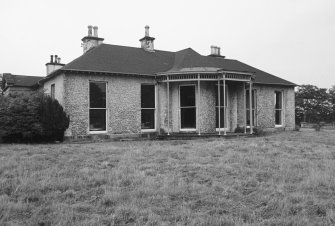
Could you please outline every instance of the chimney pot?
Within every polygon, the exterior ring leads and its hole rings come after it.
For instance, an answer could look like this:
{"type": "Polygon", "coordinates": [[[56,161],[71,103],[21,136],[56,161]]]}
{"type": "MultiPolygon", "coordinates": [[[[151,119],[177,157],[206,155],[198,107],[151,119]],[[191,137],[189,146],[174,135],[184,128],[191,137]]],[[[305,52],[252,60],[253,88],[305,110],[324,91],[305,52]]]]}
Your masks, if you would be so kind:
{"type": "Polygon", "coordinates": [[[94,37],[98,37],[98,26],[94,26],[93,28],[94,32],[94,37]]]}
{"type": "Polygon", "coordinates": [[[59,69],[63,67],[63,64],[61,64],[61,58],[56,55],[50,55],[50,63],[47,63],[46,66],[47,75],[48,75],[54,71],[59,69]]]}
{"type": "Polygon", "coordinates": [[[145,27],[145,37],[149,37],[149,28],[150,28],[147,24],[145,27]]]}
{"type": "Polygon", "coordinates": [[[92,36],[92,27],[94,26],[90,25],[88,27],[88,36],[92,36]]]}
{"type": "Polygon", "coordinates": [[[220,47],[212,45],[211,48],[211,55],[215,55],[220,56],[220,47]]]}

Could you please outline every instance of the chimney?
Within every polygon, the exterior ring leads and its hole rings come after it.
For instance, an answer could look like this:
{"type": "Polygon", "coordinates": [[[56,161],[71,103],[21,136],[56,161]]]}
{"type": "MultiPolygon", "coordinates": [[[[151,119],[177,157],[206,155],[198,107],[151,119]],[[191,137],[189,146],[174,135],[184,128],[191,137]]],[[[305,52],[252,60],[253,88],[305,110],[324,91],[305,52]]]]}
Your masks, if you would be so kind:
{"type": "Polygon", "coordinates": [[[91,37],[92,35],[92,25],[89,25],[88,28],[88,36],[91,37]]]}
{"type": "Polygon", "coordinates": [[[220,49],[221,51],[221,48],[217,46],[212,45],[210,46],[211,48],[211,54],[209,56],[220,58],[225,58],[225,56],[221,56],[220,49]]]}
{"type": "Polygon", "coordinates": [[[94,32],[94,37],[98,37],[98,26],[94,26],[93,28],[94,32]]]}
{"type": "Polygon", "coordinates": [[[46,63],[47,75],[48,75],[57,70],[63,67],[66,64],[61,64],[60,62],[61,58],[56,55],[51,55],[50,58],[50,62],[46,63]]]}
{"type": "Polygon", "coordinates": [[[83,53],[85,53],[89,50],[94,47],[96,47],[101,44],[102,44],[104,39],[98,37],[98,27],[96,26],[89,25],[88,28],[88,35],[81,39],[82,43],[83,51],[83,53]],[[94,32],[93,36],[92,34],[92,28],[94,32]]]}
{"type": "Polygon", "coordinates": [[[138,41],[142,42],[141,43],[141,48],[149,52],[154,52],[154,42],[155,38],[149,36],[149,28],[150,28],[147,24],[145,27],[145,37],[144,37],[138,41]]]}

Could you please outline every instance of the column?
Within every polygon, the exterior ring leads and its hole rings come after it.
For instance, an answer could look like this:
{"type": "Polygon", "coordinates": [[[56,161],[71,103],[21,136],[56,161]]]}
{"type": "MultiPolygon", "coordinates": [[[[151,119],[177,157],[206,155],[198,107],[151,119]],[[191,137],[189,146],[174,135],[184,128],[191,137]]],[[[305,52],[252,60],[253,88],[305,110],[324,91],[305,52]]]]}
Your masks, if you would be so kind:
{"type": "Polygon", "coordinates": [[[159,133],[157,134],[161,134],[160,129],[161,128],[160,113],[161,111],[160,110],[161,108],[160,103],[159,86],[163,83],[160,83],[156,82],[156,88],[155,92],[158,94],[156,94],[155,105],[156,110],[155,111],[155,115],[156,131],[159,133]]]}
{"type": "Polygon", "coordinates": [[[245,90],[246,83],[243,83],[243,90],[244,106],[244,114],[243,112],[244,118],[244,132],[246,135],[247,125],[247,120],[246,113],[247,115],[246,110],[246,88],[245,90]]]}
{"type": "Polygon", "coordinates": [[[253,132],[253,125],[252,110],[252,82],[250,79],[249,88],[249,105],[250,121],[250,134],[254,133],[253,132]]]}
{"type": "Polygon", "coordinates": [[[227,118],[226,105],[227,105],[226,100],[225,84],[225,76],[223,73],[223,95],[224,101],[223,99],[224,111],[224,135],[226,135],[226,128],[228,128],[227,121],[228,116],[227,118]]]}
{"type": "Polygon", "coordinates": [[[219,135],[221,135],[221,133],[220,128],[221,130],[220,121],[221,123],[220,119],[221,121],[220,106],[220,77],[218,74],[218,119],[219,131],[219,135]]]}
{"type": "Polygon", "coordinates": [[[201,135],[200,128],[200,108],[201,104],[200,99],[201,95],[200,94],[200,74],[198,74],[198,100],[197,115],[197,121],[198,133],[199,137],[201,135]]]}
{"type": "Polygon", "coordinates": [[[170,104],[169,89],[169,77],[167,74],[167,112],[168,122],[168,126],[167,131],[168,129],[168,134],[166,135],[170,135],[170,104]]]}

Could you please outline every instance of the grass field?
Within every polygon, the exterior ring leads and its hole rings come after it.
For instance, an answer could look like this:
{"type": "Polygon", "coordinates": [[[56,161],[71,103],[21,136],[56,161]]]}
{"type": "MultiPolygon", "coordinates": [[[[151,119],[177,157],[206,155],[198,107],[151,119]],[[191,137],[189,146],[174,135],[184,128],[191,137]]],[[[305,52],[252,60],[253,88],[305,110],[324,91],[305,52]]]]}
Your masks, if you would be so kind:
{"type": "Polygon", "coordinates": [[[37,225],[41,226],[52,225],[331,225],[335,224],[335,133],[319,132],[287,132],[263,137],[228,140],[212,139],[185,141],[151,141],[111,142],[78,144],[74,143],[46,145],[0,145],[0,225],[37,225]]]}

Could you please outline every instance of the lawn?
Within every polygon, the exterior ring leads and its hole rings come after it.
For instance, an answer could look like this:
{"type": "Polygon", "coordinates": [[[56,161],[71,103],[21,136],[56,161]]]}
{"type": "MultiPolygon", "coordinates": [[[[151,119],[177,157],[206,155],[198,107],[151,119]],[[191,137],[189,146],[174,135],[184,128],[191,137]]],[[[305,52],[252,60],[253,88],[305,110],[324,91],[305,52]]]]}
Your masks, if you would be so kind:
{"type": "Polygon", "coordinates": [[[335,132],[286,132],[257,138],[223,139],[211,139],[180,141],[149,141],[78,143],[39,145],[0,145],[0,225],[37,225],[41,226],[54,225],[331,225],[335,224],[335,132]]]}

